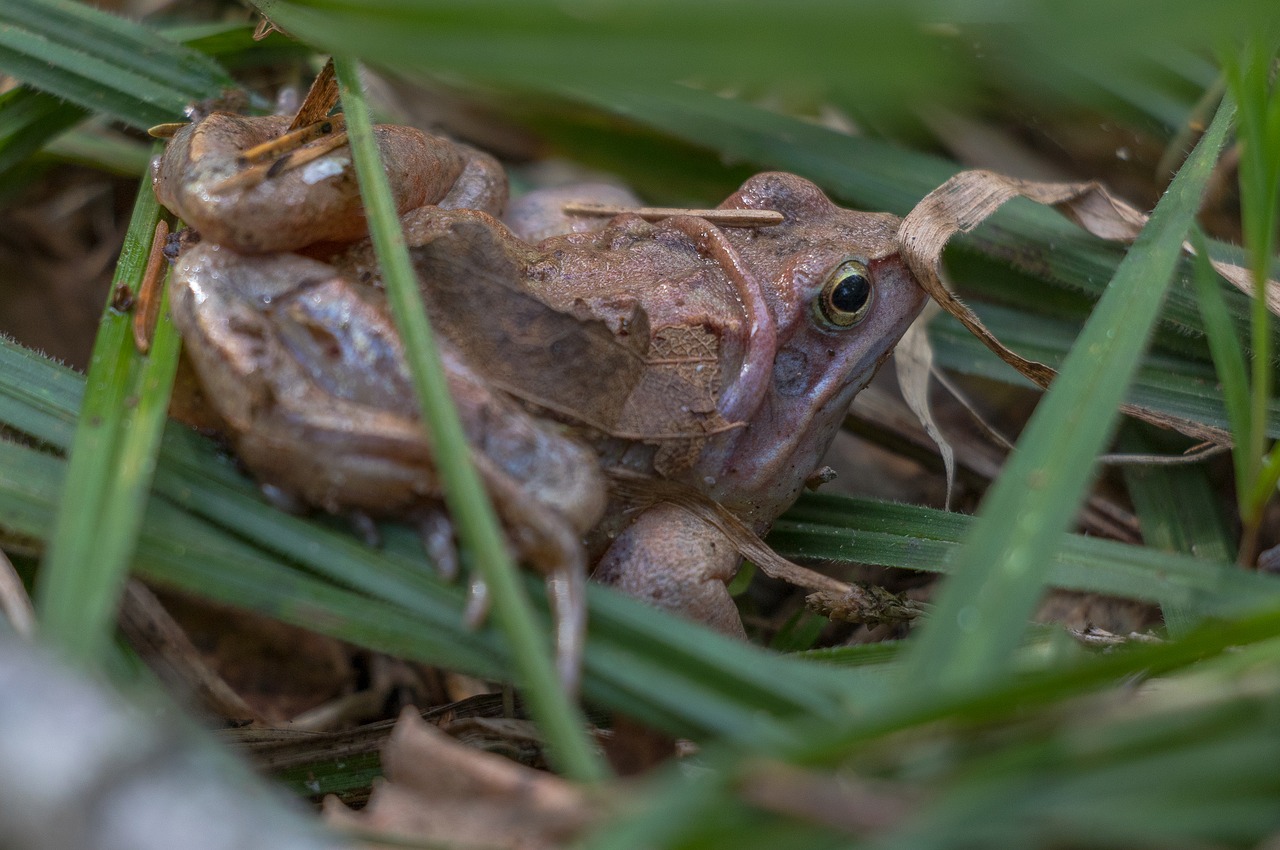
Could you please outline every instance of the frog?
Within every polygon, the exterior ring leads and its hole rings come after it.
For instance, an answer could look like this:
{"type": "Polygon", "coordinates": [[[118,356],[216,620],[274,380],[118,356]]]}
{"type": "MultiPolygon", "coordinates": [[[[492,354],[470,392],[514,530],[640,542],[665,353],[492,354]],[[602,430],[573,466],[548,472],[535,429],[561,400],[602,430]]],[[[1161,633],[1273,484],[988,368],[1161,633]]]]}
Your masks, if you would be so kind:
{"type": "MultiPolygon", "coordinates": [[[[591,224],[567,220],[556,204],[527,203],[505,224],[492,167],[463,153],[453,181],[481,183],[479,188],[438,179],[422,203],[398,195],[404,233],[428,311],[439,328],[446,374],[484,479],[518,553],[552,576],[585,573],[653,605],[736,636],[746,635],[727,586],[742,560],[734,539],[675,500],[636,500],[609,488],[608,480],[645,478],[667,482],[722,508],[758,535],[794,502],[833,438],[853,396],[870,380],[924,304],[925,296],[898,254],[896,216],[839,208],[814,183],[796,175],[770,171],[750,178],[717,209],[775,211],[782,221],[758,227],[719,226],[704,216],[683,213],[652,222],[628,212],[591,224]]],[[[359,510],[398,517],[431,510],[440,497],[427,438],[416,418],[402,349],[389,317],[373,247],[367,239],[332,248],[360,226],[315,230],[293,224],[291,208],[280,211],[291,238],[264,241],[256,224],[244,240],[220,221],[178,259],[171,281],[172,314],[207,394],[228,423],[237,453],[260,481],[328,511],[359,510]]],[[[158,195],[174,211],[188,216],[192,205],[178,197],[209,195],[209,178],[194,189],[198,146],[178,136],[156,170],[158,195]]],[[[351,179],[348,161],[312,168],[313,186],[351,179]]],[[[384,159],[404,154],[380,132],[384,159]]],[[[581,607],[581,589],[567,595],[561,611],[581,607]]],[[[308,214],[301,189],[293,205],[308,214]]],[[[231,168],[210,169],[222,182],[231,168]]],[[[439,146],[412,136],[409,145],[439,146]]]]}

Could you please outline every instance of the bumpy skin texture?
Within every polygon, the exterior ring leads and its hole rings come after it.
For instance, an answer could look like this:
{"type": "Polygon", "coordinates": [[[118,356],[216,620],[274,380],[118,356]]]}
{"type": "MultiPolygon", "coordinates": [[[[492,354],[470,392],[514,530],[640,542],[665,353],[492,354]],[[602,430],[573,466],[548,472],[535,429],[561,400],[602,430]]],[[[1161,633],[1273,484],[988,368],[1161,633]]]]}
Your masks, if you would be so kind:
{"type": "MultiPolygon", "coordinates": [[[[811,183],[793,175],[769,172],[749,179],[722,207],[779,210],[783,223],[759,228],[719,228],[700,218],[681,215],[652,224],[630,214],[530,245],[484,211],[425,206],[404,215],[405,231],[428,306],[441,322],[450,386],[518,549],[553,560],[571,537],[587,530],[597,577],[644,599],[738,635],[743,630],[724,586],[740,562],[731,540],[678,507],[661,504],[644,509],[606,500],[600,466],[672,479],[719,502],[760,533],[793,502],[831,440],[852,397],[866,384],[923,305],[924,295],[896,255],[897,217],[841,210],[811,183]],[[857,322],[841,329],[819,318],[814,305],[849,260],[860,263],[870,281],[870,297],[857,322]]],[[[260,478],[328,509],[402,514],[435,497],[435,483],[408,389],[402,352],[384,311],[372,249],[366,240],[322,264],[288,254],[251,258],[211,244],[181,257],[173,283],[174,314],[206,389],[230,425],[240,455],[260,478]]],[[[516,224],[525,235],[564,229],[560,189],[551,202],[524,201],[516,224]]],[[[158,170],[162,180],[205,184],[207,168],[188,166],[194,143],[177,139],[158,170]]],[[[440,197],[493,197],[491,171],[484,168],[440,197]]],[[[309,195],[293,204],[303,218],[312,216],[309,195]]],[[[409,168],[389,162],[392,178],[409,168]]]]}

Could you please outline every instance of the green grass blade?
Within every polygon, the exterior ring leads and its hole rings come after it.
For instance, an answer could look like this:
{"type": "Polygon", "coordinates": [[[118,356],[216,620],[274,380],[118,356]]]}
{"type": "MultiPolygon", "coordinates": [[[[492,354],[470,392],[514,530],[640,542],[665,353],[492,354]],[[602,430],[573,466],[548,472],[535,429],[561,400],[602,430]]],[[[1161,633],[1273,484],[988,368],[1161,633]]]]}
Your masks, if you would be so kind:
{"type": "MultiPolygon", "coordinates": [[[[1276,29],[1253,31],[1234,59],[1226,61],[1228,86],[1240,104],[1239,133],[1240,158],[1238,180],[1240,189],[1242,223],[1254,291],[1264,292],[1277,238],[1277,222],[1280,218],[1280,87],[1275,84],[1273,72],[1277,53],[1276,29]]],[[[1251,337],[1253,351],[1248,429],[1239,436],[1248,439],[1235,454],[1245,472],[1237,482],[1244,531],[1240,558],[1251,565],[1256,557],[1259,529],[1267,503],[1273,498],[1280,475],[1280,448],[1273,446],[1268,450],[1261,423],[1273,393],[1271,352],[1273,348],[1274,319],[1264,297],[1253,298],[1251,337]]]]}
{"type": "Polygon", "coordinates": [[[80,50],[89,50],[114,66],[131,70],[140,76],[165,82],[190,96],[199,96],[211,83],[230,84],[230,79],[216,62],[197,52],[188,50],[166,39],[156,39],[154,30],[129,20],[71,0],[9,0],[0,14],[0,20],[80,50]]]}
{"type": "MultiPolygon", "coordinates": [[[[165,496],[150,501],[134,564],[139,574],[153,582],[250,610],[373,649],[487,678],[509,681],[514,677],[506,643],[492,626],[473,632],[462,625],[463,590],[443,583],[420,564],[414,573],[393,566],[407,559],[414,542],[389,536],[386,551],[374,550],[333,529],[280,514],[258,500],[249,505],[216,506],[217,525],[194,512],[226,497],[219,488],[207,489],[203,479],[224,477],[229,469],[206,442],[180,429],[170,428],[155,485],[165,496]],[[186,462],[203,458],[188,475],[165,473],[193,444],[200,447],[186,462]],[[271,521],[282,529],[269,546],[245,539],[270,532],[271,521]],[[293,524],[311,530],[307,540],[289,532],[293,524]]],[[[592,628],[584,666],[584,695],[594,703],[620,710],[679,735],[725,737],[747,747],[758,739],[761,722],[800,714],[836,718],[848,705],[870,697],[869,679],[833,676],[830,668],[777,656],[654,610],[608,589],[592,586],[589,594],[592,628]]],[[[7,543],[35,552],[50,535],[67,462],[52,455],[0,440],[0,528],[7,543]]]]}
{"type": "Polygon", "coordinates": [[[1252,416],[1249,380],[1244,353],[1230,321],[1222,295],[1221,280],[1207,258],[1203,235],[1198,229],[1191,235],[1196,252],[1194,278],[1210,346],[1234,441],[1238,448],[1233,454],[1241,512],[1245,512],[1244,495],[1251,487],[1256,474],[1256,467],[1249,459],[1246,447],[1257,445],[1252,433],[1255,427],[1266,431],[1264,422],[1255,423],[1252,416]]]}
{"type": "Polygon", "coordinates": [[[522,685],[533,714],[547,738],[557,765],[569,776],[586,782],[602,778],[606,771],[586,737],[585,719],[558,683],[544,631],[539,630],[520,584],[496,515],[470,459],[470,448],[445,383],[444,369],[423,305],[374,138],[355,63],[337,56],[334,60],[348,122],[351,145],[376,251],[382,268],[392,310],[405,349],[427,427],[432,436],[437,466],[462,545],[474,556],[474,562],[489,588],[495,618],[508,637],[522,685]]]}
{"type": "MultiPolygon", "coordinates": [[[[38,604],[44,636],[60,644],[74,659],[90,665],[101,657],[110,642],[118,596],[126,577],[147,500],[178,355],[178,336],[166,318],[158,324],[149,357],[139,353],[133,344],[131,316],[107,304],[93,351],[82,415],[71,450],[68,477],[51,543],[39,576],[38,604]]],[[[121,285],[135,293],[142,278],[159,209],[148,185],[143,183],[111,292],[121,285]]]]}
{"type": "MultiPolygon", "coordinates": [[[[1154,464],[1126,464],[1122,470],[1146,544],[1150,549],[1183,553],[1225,565],[1234,557],[1235,546],[1220,504],[1220,495],[1210,478],[1205,464],[1158,465],[1154,464]]],[[[1168,439],[1168,434],[1134,423],[1126,423],[1119,436],[1118,450],[1132,454],[1173,455],[1186,440],[1168,439]]],[[[1165,599],[1161,604],[1164,622],[1172,635],[1181,637],[1196,621],[1196,609],[1204,599],[1197,598],[1194,605],[1165,599]]],[[[1156,568],[1151,575],[1157,579],[1164,574],[1156,568]]],[[[1218,567],[1230,571],[1229,565],[1218,567]]]]}
{"type": "MultiPolygon", "coordinates": [[[[1231,421],[1224,396],[1212,364],[1195,358],[1163,351],[1148,351],[1126,393],[1126,400],[1137,405],[1229,431],[1231,421]]],[[[1054,366],[1062,364],[1078,334],[1078,326],[1073,322],[990,304],[972,305],[984,324],[1000,339],[1021,354],[1054,366]]],[[[956,321],[948,316],[940,316],[929,325],[929,337],[934,346],[935,362],[945,368],[1018,386],[1033,388],[1030,382],[993,354],[956,321]]],[[[1268,419],[1262,424],[1267,433],[1280,438],[1280,399],[1271,398],[1268,405],[1268,419]]]]}
{"type": "Polygon", "coordinates": [[[104,114],[137,128],[182,119],[184,107],[194,101],[214,96],[236,85],[214,61],[197,52],[169,41],[155,31],[83,4],[56,0],[8,0],[0,9],[0,68],[26,83],[100,114],[104,114]]]}
{"type": "Polygon", "coordinates": [[[0,125],[0,174],[18,165],[44,145],[48,140],[82,120],[86,114],[83,109],[64,103],[54,96],[25,87],[19,87],[0,95],[0,114],[4,114],[4,121],[0,125]]]}
{"type": "MultiPolygon", "coordinates": [[[[806,494],[775,526],[767,541],[782,555],[796,559],[885,566],[951,574],[963,541],[970,535],[976,521],[974,517],[922,507],[827,495],[806,494]]],[[[1199,613],[1224,615],[1274,603],[1280,593],[1280,578],[1237,570],[1227,559],[1205,560],[1207,553],[1194,557],[1082,535],[1065,534],[1061,547],[1048,561],[1046,581],[1054,587],[1121,597],[1192,610],[1199,613]]]]}
{"type": "Polygon", "coordinates": [[[151,147],[142,141],[136,141],[121,134],[90,126],[73,129],[51,140],[45,145],[41,159],[55,159],[63,162],[72,163],[128,177],[140,178],[148,174],[152,157],[151,147]]]}
{"type": "MultiPolygon", "coordinates": [[[[1280,190],[1280,91],[1271,83],[1275,58],[1275,44],[1267,42],[1267,34],[1254,34],[1241,49],[1236,60],[1225,62],[1229,88],[1240,104],[1238,126],[1240,153],[1239,176],[1242,224],[1255,291],[1264,291],[1276,237],[1277,195],[1280,190]]],[[[1264,298],[1254,298],[1252,315],[1252,339],[1257,355],[1252,362],[1252,392],[1250,418],[1252,422],[1261,422],[1265,415],[1265,405],[1271,391],[1270,330],[1271,317],[1264,298]]],[[[1248,432],[1251,441],[1242,447],[1252,464],[1263,455],[1265,447],[1262,433],[1255,429],[1248,432]]],[[[1261,505],[1246,505],[1246,518],[1260,510],[1261,505]]],[[[1244,487],[1252,486],[1252,474],[1244,487]]]]}
{"type": "Polygon", "coordinates": [[[1115,427],[1118,406],[1137,365],[1174,270],[1186,234],[1229,126],[1232,109],[1224,104],[1204,138],[1185,163],[1116,274],[1050,390],[1040,402],[1019,443],[1017,453],[984,498],[979,522],[955,562],[955,573],[938,594],[935,611],[909,651],[904,680],[917,688],[966,689],[1005,671],[1042,589],[1048,562],[1058,548],[1091,479],[1095,461],[1115,427]]]}

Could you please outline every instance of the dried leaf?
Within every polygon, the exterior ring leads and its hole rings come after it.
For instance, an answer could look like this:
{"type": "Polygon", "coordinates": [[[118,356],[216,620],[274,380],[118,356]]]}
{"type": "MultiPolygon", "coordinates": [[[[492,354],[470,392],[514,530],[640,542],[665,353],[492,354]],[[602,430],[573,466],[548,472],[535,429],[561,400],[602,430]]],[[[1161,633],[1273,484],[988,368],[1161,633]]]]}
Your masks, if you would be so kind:
{"type": "Polygon", "coordinates": [[[906,331],[894,352],[894,362],[899,386],[906,404],[916,416],[928,435],[937,445],[944,464],[946,483],[945,509],[949,510],[955,478],[955,456],[953,448],[941,432],[933,416],[928,396],[933,363],[933,351],[926,332],[927,324],[940,310],[934,302],[929,302],[916,320],[906,331]]]}
{"type": "Polygon", "coordinates": [[[661,442],[653,462],[656,470],[662,476],[672,476],[695,463],[708,437],[732,426],[718,411],[721,370],[719,355],[719,339],[706,326],[666,327],[653,338],[645,370],[623,413],[621,430],[649,442],[661,442]]]}
{"type": "Polygon", "coordinates": [[[330,58],[313,81],[302,103],[287,129],[293,131],[320,121],[328,114],[337,102],[339,91],[332,58],[330,58]]]}
{"type": "MultiPolygon", "coordinates": [[[[1047,387],[1057,372],[1049,366],[1020,356],[1001,344],[944,282],[940,263],[943,247],[954,234],[973,230],[1007,201],[1019,196],[1054,207],[1091,233],[1107,240],[1132,241],[1148,218],[1097,183],[1044,183],[1017,179],[987,171],[968,171],[955,175],[920,201],[903,222],[898,234],[902,256],[922,286],[944,310],[954,316],[1000,358],[1041,387],[1047,387]]],[[[1226,431],[1136,405],[1124,404],[1122,412],[1212,443],[1227,444],[1231,441],[1226,431]]],[[[1249,273],[1237,266],[1214,261],[1214,267],[1238,287],[1245,288],[1249,273]]],[[[1280,305],[1280,285],[1273,281],[1269,285],[1268,304],[1280,305]]]]}
{"type": "Polygon", "coordinates": [[[381,757],[387,782],[376,787],[366,809],[355,813],[331,797],[325,801],[325,815],[331,824],[395,835],[434,845],[539,850],[569,846],[602,812],[598,800],[590,799],[584,790],[558,777],[464,745],[420,719],[415,711],[403,712],[381,757]]]}
{"type": "Polygon", "coordinates": [[[523,289],[521,264],[530,260],[532,249],[516,240],[489,217],[466,211],[431,210],[430,214],[407,222],[406,233],[427,306],[436,326],[490,382],[516,397],[606,433],[615,433],[622,419],[624,406],[646,371],[645,353],[649,336],[646,316],[637,308],[625,335],[615,335],[604,323],[553,308],[523,289]]]}

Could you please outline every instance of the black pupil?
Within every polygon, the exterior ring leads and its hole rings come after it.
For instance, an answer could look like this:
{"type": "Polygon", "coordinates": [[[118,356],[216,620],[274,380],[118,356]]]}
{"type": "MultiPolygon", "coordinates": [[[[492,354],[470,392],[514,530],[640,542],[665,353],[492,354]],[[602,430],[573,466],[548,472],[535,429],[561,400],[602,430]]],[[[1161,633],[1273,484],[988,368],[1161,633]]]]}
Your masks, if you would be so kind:
{"type": "Polygon", "coordinates": [[[852,273],[842,279],[831,293],[830,298],[830,304],[835,310],[850,314],[858,312],[867,302],[870,291],[869,281],[860,273],[852,273]]]}

